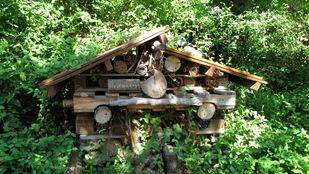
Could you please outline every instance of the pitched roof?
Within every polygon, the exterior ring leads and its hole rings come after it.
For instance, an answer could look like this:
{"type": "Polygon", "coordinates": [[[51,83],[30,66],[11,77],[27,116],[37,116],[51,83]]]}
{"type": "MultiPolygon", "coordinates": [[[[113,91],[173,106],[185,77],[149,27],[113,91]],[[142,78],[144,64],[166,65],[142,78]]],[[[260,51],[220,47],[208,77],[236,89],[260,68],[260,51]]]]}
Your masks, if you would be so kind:
{"type": "Polygon", "coordinates": [[[170,48],[166,48],[164,51],[168,54],[187,60],[193,62],[206,66],[210,67],[214,67],[214,68],[232,75],[238,77],[251,81],[260,83],[267,84],[267,80],[266,82],[262,77],[258,76],[255,75],[248,72],[237,69],[227,66],[221,64],[207,59],[197,57],[192,54],[188,52],[183,51],[170,48]]]}
{"type": "Polygon", "coordinates": [[[97,55],[95,58],[67,71],[62,72],[51,77],[41,82],[39,85],[40,88],[46,88],[53,85],[57,84],[77,75],[77,74],[81,73],[98,65],[109,59],[128,51],[133,48],[138,46],[162,34],[163,34],[169,30],[168,27],[160,27],[154,29],[139,36],[127,42],[113,48],[103,53],[97,55]]]}

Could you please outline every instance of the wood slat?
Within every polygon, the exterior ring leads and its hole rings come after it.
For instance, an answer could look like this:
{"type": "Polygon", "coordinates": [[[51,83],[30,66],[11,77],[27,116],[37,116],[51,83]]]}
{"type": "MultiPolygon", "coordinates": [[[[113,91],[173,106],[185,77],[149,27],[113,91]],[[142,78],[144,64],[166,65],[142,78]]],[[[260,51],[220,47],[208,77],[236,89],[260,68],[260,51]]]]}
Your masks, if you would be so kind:
{"type": "Polygon", "coordinates": [[[214,68],[230,74],[233,75],[249,80],[259,82],[265,84],[267,84],[267,81],[263,80],[263,78],[250,73],[245,71],[240,70],[227,66],[223,65],[213,61],[202,58],[199,58],[195,56],[190,53],[183,51],[178,50],[170,48],[166,48],[164,51],[165,53],[182,58],[189,61],[193,62],[210,67],[214,67],[214,68]]]}
{"type": "Polygon", "coordinates": [[[137,97],[121,96],[113,98],[104,96],[100,97],[82,97],[74,96],[73,100],[74,106],[74,112],[94,112],[95,108],[100,105],[113,106],[118,106],[129,107],[129,108],[133,106],[137,107],[153,109],[156,106],[163,106],[165,105],[169,107],[171,106],[175,107],[180,106],[193,106],[191,105],[199,106],[205,103],[214,103],[218,109],[234,109],[236,102],[236,95],[226,95],[210,94],[208,95],[199,96],[191,97],[187,96],[179,97],[176,96],[157,99],[149,98],[137,97]]]}
{"type": "Polygon", "coordinates": [[[139,36],[140,37],[138,37],[118,46],[111,49],[103,53],[99,54],[93,59],[77,67],[61,73],[57,74],[56,75],[41,82],[39,85],[40,88],[45,88],[49,86],[53,85],[66,80],[76,75],[96,66],[104,62],[105,61],[114,57],[128,51],[133,48],[154,38],[168,31],[168,27],[159,27],[139,36]]]}

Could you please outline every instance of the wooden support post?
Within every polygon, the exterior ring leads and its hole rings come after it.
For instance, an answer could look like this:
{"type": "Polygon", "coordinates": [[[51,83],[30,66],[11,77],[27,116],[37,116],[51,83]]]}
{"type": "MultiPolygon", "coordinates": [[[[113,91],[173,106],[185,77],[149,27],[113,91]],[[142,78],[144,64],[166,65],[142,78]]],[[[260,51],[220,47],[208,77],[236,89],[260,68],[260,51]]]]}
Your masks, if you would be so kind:
{"type": "Polygon", "coordinates": [[[159,60],[163,58],[163,51],[159,50],[157,50],[154,52],[154,56],[152,56],[156,59],[154,60],[159,60]]]}

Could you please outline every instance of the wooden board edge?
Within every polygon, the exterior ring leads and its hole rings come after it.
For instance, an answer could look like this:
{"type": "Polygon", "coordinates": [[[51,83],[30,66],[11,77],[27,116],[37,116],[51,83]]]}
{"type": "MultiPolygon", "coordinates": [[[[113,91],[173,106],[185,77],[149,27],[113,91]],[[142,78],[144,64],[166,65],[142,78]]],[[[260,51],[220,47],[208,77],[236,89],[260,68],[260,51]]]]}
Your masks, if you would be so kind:
{"type": "Polygon", "coordinates": [[[134,38],[122,44],[112,48],[103,53],[99,53],[95,58],[87,62],[69,70],[59,73],[49,78],[42,81],[39,85],[40,89],[46,88],[49,86],[53,85],[68,79],[74,76],[103,62],[115,56],[112,53],[118,49],[122,49],[121,50],[116,52],[117,54],[118,55],[126,51],[126,49],[131,49],[156,37],[167,32],[170,29],[166,26],[162,26],[164,27],[159,27],[140,35],[136,38],[134,38]],[[146,35],[148,34],[149,36],[146,35]]]}

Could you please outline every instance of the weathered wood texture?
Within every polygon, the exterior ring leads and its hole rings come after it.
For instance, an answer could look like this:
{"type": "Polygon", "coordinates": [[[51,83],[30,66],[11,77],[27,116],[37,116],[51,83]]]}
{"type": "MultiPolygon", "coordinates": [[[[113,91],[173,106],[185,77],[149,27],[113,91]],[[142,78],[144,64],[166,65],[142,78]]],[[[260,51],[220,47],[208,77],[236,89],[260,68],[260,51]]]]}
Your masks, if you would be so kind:
{"type": "Polygon", "coordinates": [[[141,91],[140,82],[140,80],[138,79],[108,79],[108,91],[138,91],[136,92],[141,91]]]}
{"type": "Polygon", "coordinates": [[[192,54],[187,52],[174,49],[170,48],[166,48],[164,51],[165,53],[190,61],[206,66],[210,67],[214,67],[214,68],[219,70],[230,74],[236,76],[241,77],[241,78],[262,83],[265,84],[267,84],[267,82],[261,77],[251,74],[247,72],[243,71],[227,66],[223,65],[213,61],[202,58],[197,57],[192,54]]]}
{"type": "Polygon", "coordinates": [[[157,99],[138,97],[121,96],[113,98],[105,96],[95,97],[80,97],[74,96],[74,112],[93,112],[96,107],[100,105],[117,106],[128,106],[126,107],[135,106],[140,106],[145,108],[150,107],[148,108],[152,108],[155,106],[160,106],[167,105],[168,107],[179,106],[192,106],[190,105],[200,106],[204,103],[214,103],[218,109],[232,109],[235,107],[236,99],[236,95],[227,95],[210,94],[200,97],[193,97],[187,96],[179,97],[172,95],[163,98],[157,99]]]}
{"type": "Polygon", "coordinates": [[[158,98],[162,97],[165,93],[167,88],[167,82],[163,74],[159,71],[155,70],[154,75],[149,78],[146,80],[141,82],[141,88],[144,93],[150,97],[154,98],[158,98]]]}
{"type": "Polygon", "coordinates": [[[133,48],[138,46],[154,38],[163,34],[169,30],[167,27],[159,27],[139,36],[140,37],[138,37],[118,46],[111,49],[101,54],[99,54],[93,59],[77,67],[64,72],[59,73],[52,77],[43,81],[39,84],[40,88],[45,88],[49,86],[53,85],[66,80],[76,75],[94,67],[104,62],[109,59],[126,52],[133,48]]]}

